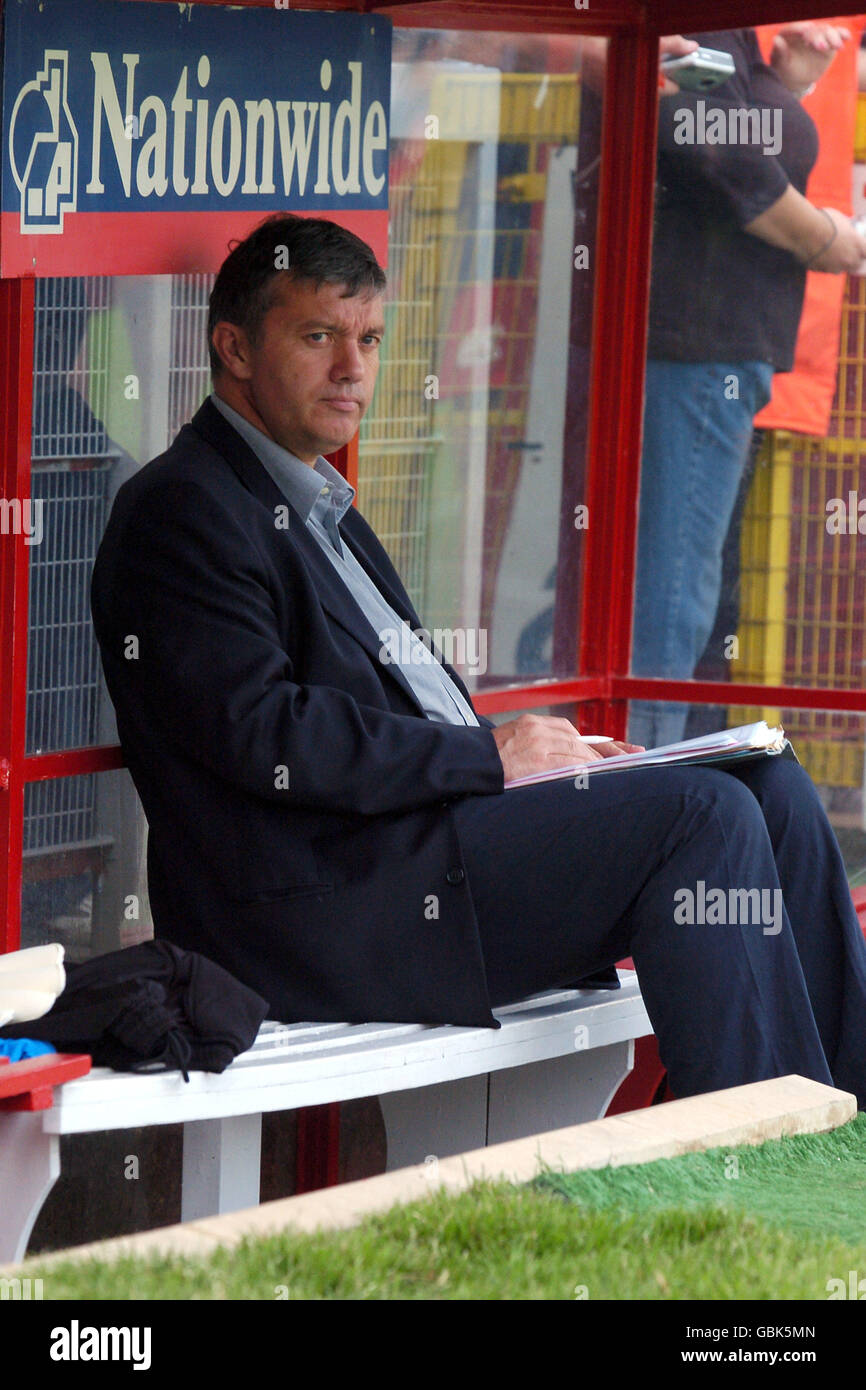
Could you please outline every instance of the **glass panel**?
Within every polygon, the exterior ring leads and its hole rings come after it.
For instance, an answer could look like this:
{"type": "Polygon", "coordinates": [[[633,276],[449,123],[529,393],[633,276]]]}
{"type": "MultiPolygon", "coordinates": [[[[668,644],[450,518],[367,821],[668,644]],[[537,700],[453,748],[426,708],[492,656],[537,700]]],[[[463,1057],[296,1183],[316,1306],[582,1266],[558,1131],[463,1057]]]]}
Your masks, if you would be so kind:
{"type": "MultiPolygon", "coordinates": [[[[393,71],[389,323],[379,389],[361,434],[360,504],[396,562],[425,624],[453,636],[449,649],[473,685],[574,672],[583,532],[574,517],[582,498],[604,41],[398,30],[393,71]]],[[[43,535],[31,549],[31,609],[27,733],[29,753],[85,746],[114,737],[87,606],[90,570],[113,497],[129,473],[164,449],[210,388],[205,331],[211,276],[48,279],[37,282],[34,364],[33,496],[41,506],[43,535]]]]}
{"type": "Polygon", "coordinates": [[[395,29],[392,90],[391,203],[388,323],[376,399],[360,431],[359,504],[394,558],[426,627],[455,634],[456,663],[474,688],[532,677],[574,673],[583,533],[575,523],[575,507],[582,502],[604,41],[395,29]],[[460,635],[478,660],[460,662],[460,635]]]}
{"type": "Polygon", "coordinates": [[[129,774],[121,770],[28,784],[25,790],[25,834],[23,866],[21,947],[57,941],[64,945],[69,961],[77,961],[150,938],[154,934],[146,887],[145,859],[146,823],[129,774]]]}
{"type": "MultiPolygon", "coordinates": [[[[116,489],[142,464],[163,450],[210,389],[204,329],[211,276],[46,279],[36,282],[32,475],[34,538],[30,548],[27,752],[40,753],[117,742],[113,710],[104,683],[88,605],[91,569],[116,489]]],[[[25,799],[22,945],[60,939],[73,959],[116,948],[152,934],[140,854],[145,824],[129,777],[124,773],[72,777],[27,785],[25,799]]]]}
{"type": "MultiPolygon", "coordinates": [[[[583,534],[574,521],[582,500],[604,41],[409,30],[396,32],[393,94],[391,237],[386,351],[376,399],[362,430],[359,501],[392,554],[426,625],[473,685],[574,672],[583,534]]],[[[37,753],[115,742],[116,731],[88,613],[91,568],[114,496],[125,479],[164,449],[210,388],[205,328],[211,276],[58,278],[36,282],[32,489],[41,523],[39,542],[31,545],[27,751],[37,753]]],[[[114,773],[30,785],[27,790],[23,943],[66,938],[71,952],[110,949],[150,926],[136,861],[123,859],[124,894],[141,895],[143,918],[127,920],[119,909],[118,843],[141,845],[142,817],[125,773],[126,792],[108,792],[114,773]],[[115,807],[106,830],[106,798],[115,807]]]]}
{"type": "MultiPolygon", "coordinates": [[[[775,28],[695,35],[703,46],[728,52],[737,64],[734,77],[706,91],[680,91],[661,100],[632,672],[637,675],[849,689],[864,685],[864,545],[857,507],[866,493],[866,289],[861,275],[807,275],[803,262],[830,225],[817,207],[850,208],[852,162],[866,155],[853,147],[857,93],[857,53],[862,23],[850,22],[851,36],[809,96],[797,97],[784,66],[771,57],[775,28]],[[842,315],[838,363],[834,349],[842,315]]],[[[660,743],[684,735],[686,706],[652,706],[632,703],[630,732],[639,742],[660,743]]],[[[854,187],[862,202],[862,165],[854,165],[854,187]]],[[[742,709],[714,714],[739,724],[742,709]]]]}
{"type": "Polygon", "coordinates": [[[32,471],[34,542],[29,546],[30,569],[27,752],[34,753],[89,746],[114,739],[112,712],[102,681],[98,652],[90,621],[89,582],[93,562],[116,490],[140,465],[163,450],[209,391],[205,326],[211,277],[72,277],[36,281],[32,471]]]}

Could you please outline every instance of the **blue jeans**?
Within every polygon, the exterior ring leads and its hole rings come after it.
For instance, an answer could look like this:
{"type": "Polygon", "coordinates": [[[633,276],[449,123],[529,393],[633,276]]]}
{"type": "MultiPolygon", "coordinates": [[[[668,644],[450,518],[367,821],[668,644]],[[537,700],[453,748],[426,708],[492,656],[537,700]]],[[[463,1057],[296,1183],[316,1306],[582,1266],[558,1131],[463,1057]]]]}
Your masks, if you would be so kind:
{"type": "MultiPolygon", "coordinates": [[[[713,627],[720,594],[722,550],[748,456],[754,417],[770,399],[773,368],[759,361],[695,364],[652,359],[647,364],[635,601],[632,671],[634,675],[690,679],[713,627]]],[[[629,740],[653,747],[682,739],[689,706],[652,701],[633,701],[630,708],[629,740]]]]}

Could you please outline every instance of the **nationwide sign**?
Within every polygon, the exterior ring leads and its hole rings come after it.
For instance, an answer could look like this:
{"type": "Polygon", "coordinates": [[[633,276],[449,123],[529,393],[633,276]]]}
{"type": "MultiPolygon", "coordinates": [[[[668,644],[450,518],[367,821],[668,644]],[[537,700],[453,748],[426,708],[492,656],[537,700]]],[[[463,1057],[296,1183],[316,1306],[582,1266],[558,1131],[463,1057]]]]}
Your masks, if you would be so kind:
{"type": "Polygon", "coordinates": [[[243,9],[119,0],[4,0],[2,170],[0,177],[0,276],[98,275],[214,271],[225,257],[228,240],[241,237],[268,213],[280,210],[330,217],[368,240],[382,263],[386,262],[391,23],[382,17],[295,11],[277,6],[243,9]]]}

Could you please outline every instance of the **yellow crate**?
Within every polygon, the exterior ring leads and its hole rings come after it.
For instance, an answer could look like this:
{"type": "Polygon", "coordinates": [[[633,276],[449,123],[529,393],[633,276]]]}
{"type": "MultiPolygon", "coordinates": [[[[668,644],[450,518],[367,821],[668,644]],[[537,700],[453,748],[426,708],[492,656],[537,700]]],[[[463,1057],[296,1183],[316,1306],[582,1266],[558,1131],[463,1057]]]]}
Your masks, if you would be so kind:
{"type": "MultiPolygon", "coordinates": [[[[866,586],[861,582],[862,560],[856,537],[829,532],[827,504],[831,499],[866,495],[866,359],[843,355],[834,412],[834,432],[826,439],[778,431],[768,432],[747,502],[741,541],[741,585],[740,658],[732,673],[734,680],[849,689],[863,685],[866,674],[866,586]]],[[[731,710],[732,723],[755,717],[783,723],[814,779],[832,787],[860,787],[863,782],[864,739],[863,720],[859,715],[832,715],[819,711],[765,709],[745,710],[741,707],[731,710]]],[[[858,343],[866,306],[862,282],[850,281],[843,314],[843,344],[858,343]]]]}
{"type": "Polygon", "coordinates": [[[860,92],[858,96],[855,131],[854,151],[854,158],[856,162],[866,162],[866,93],[860,92]]]}
{"type": "Polygon", "coordinates": [[[798,758],[816,784],[828,787],[845,788],[860,788],[863,783],[863,741],[830,742],[825,739],[817,740],[799,732],[797,727],[785,727],[795,746],[798,758]]]}
{"type": "Polygon", "coordinates": [[[504,141],[555,140],[575,142],[578,134],[579,112],[579,81],[576,74],[504,74],[502,81],[501,108],[499,138],[504,141]]]}

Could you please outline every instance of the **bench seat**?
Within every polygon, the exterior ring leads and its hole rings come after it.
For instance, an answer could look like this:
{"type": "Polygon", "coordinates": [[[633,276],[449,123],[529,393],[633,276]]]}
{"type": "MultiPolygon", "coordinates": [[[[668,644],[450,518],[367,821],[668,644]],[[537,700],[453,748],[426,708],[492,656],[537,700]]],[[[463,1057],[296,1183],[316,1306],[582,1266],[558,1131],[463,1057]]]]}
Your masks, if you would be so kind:
{"type": "Polygon", "coordinates": [[[388,1136],[388,1170],[600,1117],[633,1063],[634,1040],[652,1032],[634,972],[622,970],[620,991],[552,990],[495,1011],[501,1029],[390,1024],[263,1024],[254,1045],[220,1075],[191,1071],[188,1084],[179,1072],[126,1073],[99,1068],[58,1088],[52,1108],[32,1113],[0,1113],[0,1261],[22,1259],[36,1215],[60,1171],[59,1135],[175,1123],[184,1124],[182,1219],[187,1220],[258,1204],[261,1114],[378,1095],[388,1136]],[[15,1179],[23,1170],[32,1174],[25,1191],[15,1179]]]}

